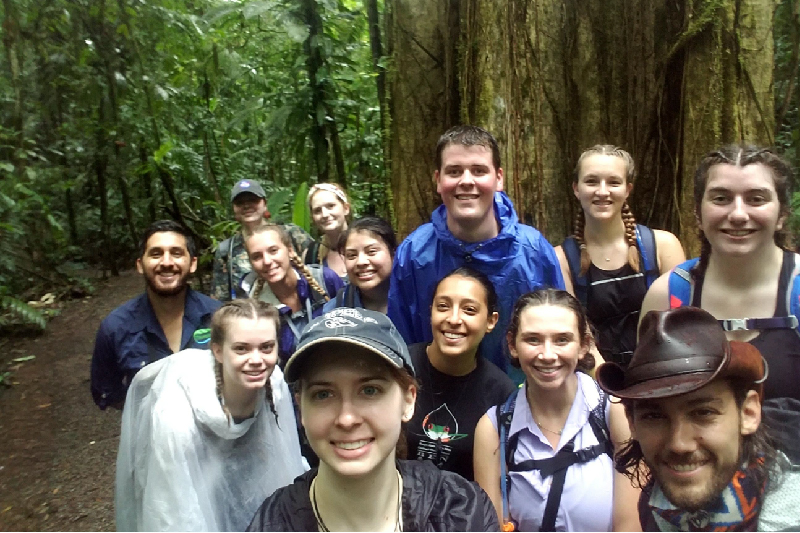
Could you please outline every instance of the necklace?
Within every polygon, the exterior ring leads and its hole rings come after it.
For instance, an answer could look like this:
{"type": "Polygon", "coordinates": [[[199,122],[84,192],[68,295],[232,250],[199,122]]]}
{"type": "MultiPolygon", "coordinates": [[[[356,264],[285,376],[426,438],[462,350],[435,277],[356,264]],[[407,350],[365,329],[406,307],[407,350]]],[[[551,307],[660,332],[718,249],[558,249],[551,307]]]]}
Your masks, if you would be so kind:
{"type": "MultiPolygon", "coordinates": [[[[311,485],[311,491],[312,507],[319,530],[323,532],[330,532],[330,529],[326,525],[321,516],[318,509],[316,494],[316,476],[311,485]]],[[[398,483],[398,500],[396,513],[397,515],[394,531],[403,531],[402,508],[402,488],[403,490],[402,478],[400,472],[396,470],[398,483]]]]}
{"type": "Polygon", "coordinates": [[[547,428],[543,426],[537,421],[534,418],[534,421],[540,429],[544,430],[559,436],[562,434],[563,430],[555,431],[547,428]]]}

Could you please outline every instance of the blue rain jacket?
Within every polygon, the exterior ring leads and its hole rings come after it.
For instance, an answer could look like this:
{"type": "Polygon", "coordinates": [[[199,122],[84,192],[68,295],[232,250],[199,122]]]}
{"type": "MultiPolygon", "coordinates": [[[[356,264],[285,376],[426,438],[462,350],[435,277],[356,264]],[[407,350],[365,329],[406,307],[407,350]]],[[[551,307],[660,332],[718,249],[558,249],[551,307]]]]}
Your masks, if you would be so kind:
{"type": "Polygon", "coordinates": [[[480,348],[481,354],[520,382],[521,374],[510,366],[504,339],[514,303],[522,294],[544,287],[565,288],[555,250],[537,229],[519,222],[511,200],[503,192],[497,192],[494,199],[495,211],[500,227],[499,235],[481,243],[466,243],[455,238],[446,226],[446,209],[443,204],[434,211],[430,222],[419,227],[399,245],[394,259],[389,296],[388,314],[408,344],[432,341],[431,318],[430,310],[435,286],[440,279],[457,267],[469,266],[487,275],[494,285],[498,295],[499,322],[495,330],[485,337],[480,348]]]}

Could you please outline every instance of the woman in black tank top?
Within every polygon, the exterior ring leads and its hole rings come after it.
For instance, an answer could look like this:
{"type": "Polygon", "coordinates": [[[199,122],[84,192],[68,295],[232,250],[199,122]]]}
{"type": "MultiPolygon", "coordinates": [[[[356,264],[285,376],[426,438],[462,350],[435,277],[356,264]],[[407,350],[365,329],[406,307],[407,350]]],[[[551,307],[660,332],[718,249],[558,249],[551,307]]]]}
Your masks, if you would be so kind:
{"type": "Polygon", "coordinates": [[[641,304],[647,290],[643,253],[648,253],[656,259],[656,275],[666,272],[685,259],[681,244],[672,233],[653,229],[652,250],[640,250],[637,241],[637,226],[627,200],[633,186],[634,162],[629,153],[615,146],[597,145],[585,151],[579,158],[574,174],[573,189],[581,207],[576,218],[573,235],[556,249],[567,290],[577,297],[587,309],[588,315],[597,332],[596,345],[604,359],[627,365],[636,343],[636,330],[641,304]],[[569,260],[568,253],[576,248],[580,250],[580,265],[569,260]]]}
{"type": "Polygon", "coordinates": [[[652,285],[643,303],[642,315],[651,310],[661,310],[688,304],[708,310],[721,322],[730,340],[745,340],[759,349],[770,367],[764,390],[765,399],[785,397],[800,398],[800,388],[796,384],[800,374],[800,337],[795,320],[790,319],[789,296],[800,264],[800,256],[784,249],[784,223],[790,211],[792,172],[790,166],[770,150],[749,146],[729,146],[706,155],[694,175],[695,211],[700,224],[701,256],[681,267],[689,273],[683,286],[694,287],[689,296],[678,293],[678,278],[673,279],[673,295],[670,291],[670,276],[663,276],[652,285]]]}

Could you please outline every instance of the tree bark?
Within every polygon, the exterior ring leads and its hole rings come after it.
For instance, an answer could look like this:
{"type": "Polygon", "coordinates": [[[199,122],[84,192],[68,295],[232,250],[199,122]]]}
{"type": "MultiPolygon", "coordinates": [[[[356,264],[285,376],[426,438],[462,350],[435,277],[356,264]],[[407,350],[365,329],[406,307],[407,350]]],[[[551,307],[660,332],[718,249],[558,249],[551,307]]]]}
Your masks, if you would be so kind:
{"type": "Polygon", "coordinates": [[[463,122],[485,127],[498,138],[508,191],[522,221],[536,225],[556,245],[570,232],[577,207],[571,187],[574,166],[580,153],[595,143],[617,144],[633,154],[638,171],[630,204],[639,221],[677,232],[692,254],[697,253],[691,179],[700,156],[722,144],[745,140],[759,144],[771,144],[774,128],[772,85],[773,46],[770,22],[775,0],[694,0],[641,2],[632,0],[583,1],[579,0],[451,0],[437,4],[419,0],[394,0],[389,6],[392,70],[390,74],[390,151],[392,183],[400,233],[405,234],[427,219],[434,205],[430,178],[436,137],[452,125],[463,122]]]}

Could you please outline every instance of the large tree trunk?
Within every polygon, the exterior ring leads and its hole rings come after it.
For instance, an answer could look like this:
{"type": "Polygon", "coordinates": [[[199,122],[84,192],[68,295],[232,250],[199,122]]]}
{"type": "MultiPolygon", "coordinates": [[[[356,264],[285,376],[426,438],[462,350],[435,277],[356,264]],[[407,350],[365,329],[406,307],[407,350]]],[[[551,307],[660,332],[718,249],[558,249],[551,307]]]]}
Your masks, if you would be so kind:
{"type": "Polygon", "coordinates": [[[450,0],[438,8],[420,0],[395,0],[391,3],[390,36],[394,39],[391,81],[391,171],[400,233],[406,234],[428,217],[433,206],[430,181],[436,137],[451,125],[462,122],[482,126],[493,132],[500,143],[507,191],[514,201],[521,219],[540,228],[555,245],[571,232],[576,207],[571,188],[572,173],[579,153],[595,143],[617,144],[631,152],[637,164],[638,177],[630,204],[641,221],[677,232],[693,254],[697,252],[691,182],[694,169],[702,154],[724,143],[742,141],[770,144],[774,125],[772,90],[772,39],[770,22],[775,2],[756,0],[693,0],[640,2],[632,0],[583,1],[579,0],[450,0]]]}
{"type": "Polygon", "coordinates": [[[456,63],[459,29],[459,0],[432,2],[428,0],[395,0],[387,4],[388,52],[394,64],[389,78],[390,138],[389,142],[391,182],[394,197],[398,236],[403,238],[422,222],[426,222],[439,201],[433,183],[435,146],[439,136],[449,127],[459,123],[459,96],[456,63]]]}

